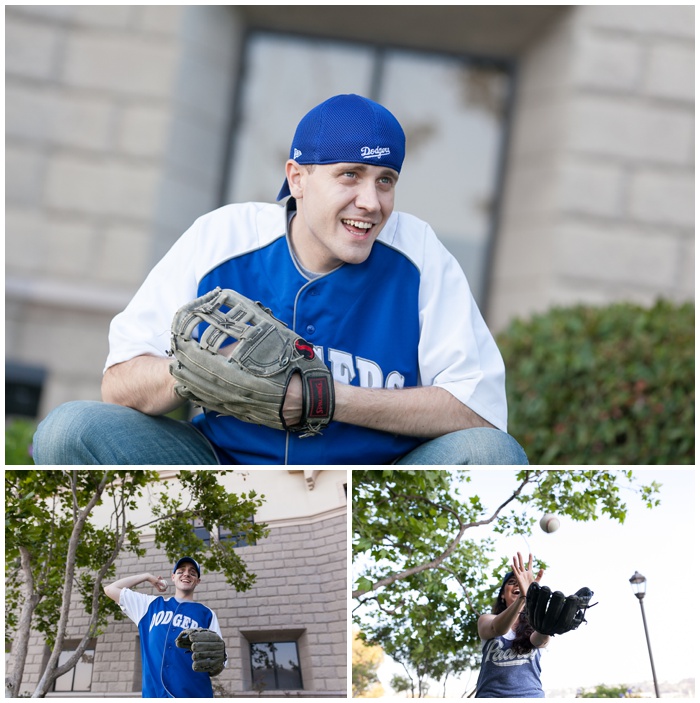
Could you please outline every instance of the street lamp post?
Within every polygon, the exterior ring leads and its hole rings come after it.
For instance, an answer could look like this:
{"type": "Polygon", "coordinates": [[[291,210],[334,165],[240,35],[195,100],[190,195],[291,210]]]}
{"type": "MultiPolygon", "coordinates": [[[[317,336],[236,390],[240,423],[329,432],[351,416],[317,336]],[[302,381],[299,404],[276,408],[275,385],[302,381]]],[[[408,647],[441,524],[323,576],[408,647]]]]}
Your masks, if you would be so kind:
{"type": "Polygon", "coordinates": [[[651,666],[654,686],[656,697],[660,698],[659,690],[656,675],[652,653],[647,625],[643,603],[643,599],[646,592],[646,578],[638,572],[636,570],[633,576],[629,580],[634,592],[635,596],[639,599],[642,615],[645,633],[651,666]]]}

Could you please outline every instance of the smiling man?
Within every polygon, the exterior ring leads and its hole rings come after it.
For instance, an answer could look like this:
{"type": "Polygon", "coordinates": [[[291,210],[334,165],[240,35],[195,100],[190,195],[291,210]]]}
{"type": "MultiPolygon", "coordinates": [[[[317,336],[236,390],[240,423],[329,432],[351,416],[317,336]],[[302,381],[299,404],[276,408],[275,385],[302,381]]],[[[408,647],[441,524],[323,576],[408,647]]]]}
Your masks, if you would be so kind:
{"type": "Polygon", "coordinates": [[[207,607],[194,601],[194,592],[201,579],[200,565],[192,557],[183,557],[175,564],[171,578],[176,594],[171,598],[149,595],[132,590],[137,585],[148,582],[162,594],[167,590],[166,580],[148,573],[144,573],[123,578],[105,587],[104,591],[138,627],[141,647],[142,665],[142,697],[169,698],[214,697],[209,673],[193,670],[193,656],[190,650],[181,644],[183,636],[194,630],[207,629],[221,638],[221,632],[216,614],[207,607]]]}
{"type": "MultiPolygon", "coordinates": [[[[394,209],[394,198],[405,155],[405,134],[395,116],[379,103],[357,95],[337,95],[319,104],[302,118],[293,138],[278,204],[249,203],[228,205],[198,219],[154,268],[127,308],[112,321],[102,391],[104,403],[77,402],[58,407],[41,425],[34,440],[34,459],[41,464],[391,464],[525,464],[528,458],[507,431],[505,373],[501,355],[475,303],[463,271],[426,223],[394,209]],[[271,309],[274,315],[300,336],[330,370],[334,402],[331,421],[321,434],[308,435],[245,421],[220,412],[206,411],[185,423],[162,417],[183,403],[170,370],[171,323],[178,308],[218,288],[233,290],[271,309]]],[[[294,374],[288,383],[280,412],[283,427],[297,427],[305,405],[301,380],[294,374]]]]}

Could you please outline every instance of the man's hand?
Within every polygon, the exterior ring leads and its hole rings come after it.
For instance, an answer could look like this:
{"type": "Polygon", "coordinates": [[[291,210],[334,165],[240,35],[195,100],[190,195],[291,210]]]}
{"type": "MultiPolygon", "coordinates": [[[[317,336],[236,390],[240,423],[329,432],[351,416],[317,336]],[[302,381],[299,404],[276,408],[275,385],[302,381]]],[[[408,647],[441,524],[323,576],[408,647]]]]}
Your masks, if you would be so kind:
{"type": "Polygon", "coordinates": [[[301,380],[298,374],[294,374],[290,380],[284,400],[282,410],[285,423],[289,426],[295,426],[301,421],[303,409],[302,384],[301,380]]]}

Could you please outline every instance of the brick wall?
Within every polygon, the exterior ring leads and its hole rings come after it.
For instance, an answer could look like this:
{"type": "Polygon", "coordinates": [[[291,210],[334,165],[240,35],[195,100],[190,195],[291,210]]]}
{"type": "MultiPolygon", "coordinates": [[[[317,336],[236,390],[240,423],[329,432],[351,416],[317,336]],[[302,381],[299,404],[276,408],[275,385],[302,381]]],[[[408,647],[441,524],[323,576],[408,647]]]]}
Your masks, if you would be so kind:
{"type": "Polygon", "coordinates": [[[624,299],[650,305],[659,295],[676,301],[694,299],[694,8],[690,6],[597,6],[575,6],[537,39],[521,57],[517,101],[507,176],[504,209],[491,292],[490,323],[500,329],[511,319],[558,305],[580,302],[599,304],[624,299]]]}

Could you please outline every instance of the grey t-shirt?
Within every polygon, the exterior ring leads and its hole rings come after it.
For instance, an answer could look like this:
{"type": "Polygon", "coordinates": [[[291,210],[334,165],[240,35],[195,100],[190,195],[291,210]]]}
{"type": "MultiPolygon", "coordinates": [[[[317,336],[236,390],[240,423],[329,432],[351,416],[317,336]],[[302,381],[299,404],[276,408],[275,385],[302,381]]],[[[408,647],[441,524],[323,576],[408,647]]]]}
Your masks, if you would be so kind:
{"type": "Polygon", "coordinates": [[[511,630],[506,635],[483,641],[482,648],[482,664],[478,679],[475,698],[544,698],[544,692],[540,682],[541,669],[540,664],[541,650],[536,648],[525,654],[517,654],[512,651],[512,644],[516,634],[511,630]]]}

